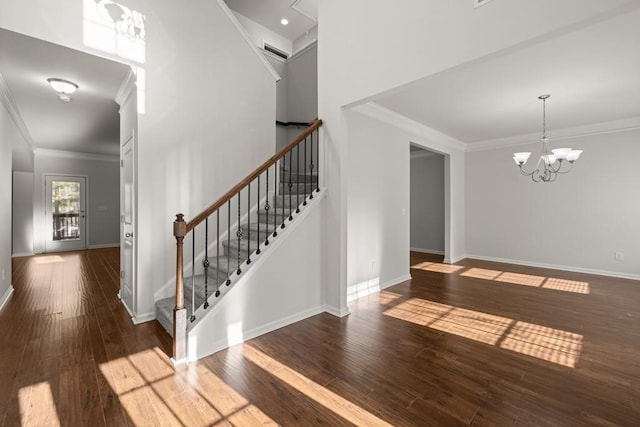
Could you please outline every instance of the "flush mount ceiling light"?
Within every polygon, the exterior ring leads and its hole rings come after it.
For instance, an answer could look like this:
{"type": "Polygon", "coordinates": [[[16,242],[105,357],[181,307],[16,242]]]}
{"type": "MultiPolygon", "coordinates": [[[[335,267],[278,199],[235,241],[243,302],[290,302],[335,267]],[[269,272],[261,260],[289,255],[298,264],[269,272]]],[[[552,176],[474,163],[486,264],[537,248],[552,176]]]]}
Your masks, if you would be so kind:
{"type": "Polygon", "coordinates": [[[68,103],[71,99],[70,95],[78,89],[78,85],[70,81],[62,79],[56,78],[48,78],[47,80],[50,85],[58,94],[59,99],[68,103]]]}
{"type": "Polygon", "coordinates": [[[284,26],[288,25],[289,22],[288,19],[284,18],[282,18],[280,22],[282,26],[283,25],[284,26]]]}
{"type": "Polygon", "coordinates": [[[583,150],[574,150],[570,148],[559,148],[551,150],[552,154],[549,153],[548,146],[549,139],[546,134],[546,100],[551,96],[547,94],[537,97],[543,101],[543,130],[541,139],[542,147],[541,154],[535,169],[531,172],[527,172],[522,168],[531,154],[530,152],[522,152],[514,153],[513,158],[519,168],[521,173],[525,176],[530,176],[534,182],[554,182],[558,174],[569,173],[573,164],[579,157],[583,150]],[[569,163],[568,167],[563,169],[565,161],[569,163]]]}

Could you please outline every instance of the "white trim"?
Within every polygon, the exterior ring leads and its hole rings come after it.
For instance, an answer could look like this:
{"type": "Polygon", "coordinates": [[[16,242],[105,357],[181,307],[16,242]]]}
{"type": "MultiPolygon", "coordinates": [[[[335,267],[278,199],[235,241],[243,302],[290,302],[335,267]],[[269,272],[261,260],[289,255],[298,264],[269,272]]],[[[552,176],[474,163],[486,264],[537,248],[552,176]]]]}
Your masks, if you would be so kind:
{"type": "Polygon", "coordinates": [[[474,0],[473,5],[474,9],[485,5],[491,1],[493,0],[474,0]]]}
{"type": "Polygon", "coordinates": [[[412,279],[412,275],[408,274],[407,275],[387,281],[379,285],[379,289],[382,290],[402,283],[408,281],[412,279]]]}
{"type": "Polygon", "coordinates": [[[246,30],[240,23],[229,7],[225,4],[224,0],[217,0],[217,2],[220,7],[234,26],[235,26],[250,47],[255,53],[267,69],[270,74],[275,80],[277,82],[281,80],[280,76],[272,65],[268,61],[264,55],[262,54],[257,46],[255,46],[246,30]]]}
{"type": "MultiPolygon", "coordinates": [[[[243,332],[242,340],[239,342],[244,342],[273,331],[300,321],[319,314],[323,312],[323,306],[317,306],[274,321],[243,332]]],[[[212,348],[213,350],[207,353],[213,354],[219,351],[230,347],[228,339],[221,339],[213,343],[212,348]]],[[[189,349],[188,354],[188,361],[191,362],[207,356],[202,355],[199,358],[196,352],[189,349]]],[[[182,363],[182,361],[178,361],[177,364],[182,363]]]]}
{"type": "MultiPolygon", "coordinates": [[[[640,129],[640,117],[635,117],[626,119],[612,121],[554,130],[549,133],[550,142],[607,134],[636,130],[640,129]]],[[[540,133],[533,133],[529,134],[481,141],[467,144],[467,151],[469,152],[489,150],[499,148],[537,143],[540,139],[540,133]]]]}
{"type": "Polygon", "coordinates": [[[1,73],[0,74],[0,101],[5,107],[9,115],[12,119],[31,151],[34,151],[34,142],[20,112],[8,86],[1,73]]]}
{"type": "MultiPolygon", "coordinates": [[[[132,318],[133,323],[136,325],[154,320],[155,318],[155,313],[153,312],[149,312],[151,313],[147,313],[139,315],[133,315],[132,318]]],[[[125,303],[123,305],[126,307],[125,303]]]]}
{"type": "Polygon", "coordinates": [[[22,257],[33,256],[35,255],[35,252],[31,251],[33,252],[14,253],[13,253],[11,257],[14,258],[22,257]]]}
{"type": "Polygon", "coordinates": [[[426,249],[423,248],[411,247],[410,246],[410,251],[418,252],[423,253],[438,255],[443,255],[446,253],[442,250],[426,249]]]}
{"type": "Polygon", "coordinates": [[[439,154],[426,149],[422,149],[418,151],[410,151],[410,158],[411,160],[425,158],[434,156],[439,154]]]}
{"type": "Polygon", "coordinates": [[[4,307],[5,305],[8,301],[14,290],[13,286],[11,284],[4,294],[0,299],[0,312],[4,307]]]}
{"type": "Polygon", "coordinates": [[[468,257],[469,256],[464,255],[460,255],[460,256],[452,258],[444,258],[443,263],[448,264],[453,264],[462,260],[468,257]]]}
{"type": "Polygon", "coordinates": [[[78,160],[91,160],[95,161],[118,162],[119,160],[119,155],[98,154],[94,153],[74,152],[71,151],[55,150],[38,148],[33,151],[36,156],[43,156],[64,158],[78,160]]]}
{"type": "Polygon", "coordinates": [[[342,309],[337,308],[330,305],[324,304],[323,307],[323,311],[334,316],[339,318],[344,317],[350,314],[350,311],[348,307],[346,307],[342,309]]]}
{"type": "Polygon", "coordinates": [[[121,108],[128,99],[132,94],[136,92],[136,85],[137,77],[135,73],[131,67],[129,71],[123,80],[119,89],[114,98],[115,101],[121,108]]]}
{"type": "Polygon", "coordinates": [[[87,245],[87,249],[94,249],[111,248],[120,247],[120,243],[110,243],[108,244],[103,244],[91,245],[87,245]]]}
{"type": "Polygon", "coordinates": [[[422,137],[436,145],[440,145],[451,150],[462,151],[466,150],[467,144],[452,137],[436,130],[380,105],[371,101],[366,103],[352,106],[353,110],[416,136],[422,137]]]}
{"type": "Polygon", "coordinates": [[[302,48],[291,54],[291,56],[285,61],[288,63],[292,62],[303,54],[311,50],[316,47],[317,47],[317,40],[312,40],[306,45],[302,48]]]}
{"type": "Polygon", "coordinates": [[[635,280],[640,280],[640,274],[624,273],[600,270],[578,267],[544,263],[501,258],[484,256],[480,255],[467,254],[465,258],[487,261],[535,267],[572,272],[589,274],[626,279],[635,280]]]}

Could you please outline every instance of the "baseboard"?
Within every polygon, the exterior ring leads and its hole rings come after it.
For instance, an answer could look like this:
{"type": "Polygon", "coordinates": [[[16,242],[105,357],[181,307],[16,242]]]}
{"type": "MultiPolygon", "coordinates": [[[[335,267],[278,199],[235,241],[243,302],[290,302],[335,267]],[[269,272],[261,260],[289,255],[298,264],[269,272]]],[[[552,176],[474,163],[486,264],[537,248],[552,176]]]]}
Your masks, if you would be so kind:
{"type": "Polygon", "coordinates": [[[339,309],[330,305],[323,305],[323,311],[334,316],[339,317],[339,318],[344,317],[350,314],[350,311],[348,307],[342,308],[344,309],[339,309]]]}
{"type": "Polygon", "coordinates": [[[109,248],[120,247],[120,243],[112,243],[108,244],[90,245],[89,246],[88,244],[87,249],[94,249],[109,248]]]}
{"type": "MultiPolygon", "coordinates": [[[[212,346],[213,350],[210,355],[234,345],[242,343],[257,337],[281,328],[303,320],[316,315],[322,313],[324,308],[322,305],[317,307],[311,308],[275,321],[260,326],[247,331],[242,331],[242,338],[240,341],[231,343],[225,339],[216,341],[212,346]]],[[[188,361],[192,362],[208,355],[202,355],[192,354],[196,351],[189,349],[188,361]]]]}
{"type": "Polygon", "coordinates": [[[460,256],[452,258],[445,258],[443,261],[443,263],[448,264],[453,264],[457,262],[461,261],[466,258],[468,258],[468,256],[466,255],[460,255],[460,256]]]}
{"type": "Polygon", "coordinates": [[[6,291],[0,298],[0,311],[2,310],[4,306],[8,301],[10,297],[14,290],[13,286],[11,284],[8,289],[6,291]]]}
{"type": "Polygon", "coordinates": [[[155,313],[153,312],[149,312],[151,313],[147,313],[140,315],[136,315],[132,316],[132,320],[135,325],[151,321],[155,319],[155,313]]]}
{"type": "Polygon", "coordinates": [[[379,285],[380,290],[386,289],[386,288],[397,285],[412,279],[411,275],[409,274],[408,274],[392,280],[387,281],[379,285]]]}
{"type": "Polygon", "coordinates": [[[494,262],[543,268],[580,273],[627,279],[634,280],[640,280],[640,275],[634,274],[615,272],[600,270],[569,266],[518,260],[492,257],[490,257],[479,255],[467,254],[465,258],[494,262]]]}
{"type": "Polygon", "coordinates": [[[36,254],[33,252],[25,252],[21,253],[16,253],[12,254],[11,258],[24,257],[33,256],[36,254]]]}
{"type": "Polygon", "coordinates": [[[410,251],[414,251],[415,252],[431,254],[438,255],[444,255],[445,253],[444,251],[440,250],[427,249],[414,247],[410,247],[410,251]]]}

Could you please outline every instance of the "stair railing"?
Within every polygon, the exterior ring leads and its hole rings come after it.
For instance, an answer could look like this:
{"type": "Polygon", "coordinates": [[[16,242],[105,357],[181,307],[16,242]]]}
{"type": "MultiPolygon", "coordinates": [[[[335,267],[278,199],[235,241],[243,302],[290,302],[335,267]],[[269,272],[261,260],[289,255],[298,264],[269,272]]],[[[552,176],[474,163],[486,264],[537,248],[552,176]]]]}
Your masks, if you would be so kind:
{"type": "Polygon", "coordinates": [[[196,282],[196,228],[204,223],[204,238],[199,243],[203,254],[202,265],[204,276],[204,310],[209,307],[209,268],[215,268],[215,297],[220,297],[220,284],[230,285],[232,274],[241,275],[243,266],[252,263],[251,256],[261,254],[261,248],[269,245],[271,237],[275,238],[280,230],[285,228],[288,222],[293,220],[293,213],[300,213],[300,206],[306,206],[308,200],[314,198],[313,193],[319,191],[319,130],[322,120],[315,120],[298,136],[232,188],[219,199],[187,223],[182,213],[177,214],[173,226],[173,233],[176,240],[176,297],[173,318],[173,362],[178,363],[185,361],[187,356],[187,321],[194,322],[197,305],[195,292],[196,282]],[[184,276],[184,245],[186,237],[190,237],[192,257],[191,268],[191,315],[187,316],[188,309],[185,305],[184,276]],[[213,216],[215,223],[215,254],[209,259],[209,220],[213,216]],[[251,219],[253,213],[258,218],[255,223],[257,243],[254,251],[251,246],[251,219]],[[226,220],[226,239],[220,234],[220,223],[226,220]],[[260,214],[265,218],[265,229],[261,230],[260,214]],[[242,240],[246,229],[246,252],[242,240]],[[235,226],[236,231],[233,243],[231,231],[235,226]],[[270,199],[270,187],[273,195],[273,211],[270,199]],[[226,240],[226,250],[221,252],[221,238],[223,246],[226,240]],[[232,259],[232,245],[237,243],[232,259]],[[254,183],[254,200],[250,193],[254,183]],[[246,226],[241,225],[242,220],[247,220],[246,226]],[[247,253],[247,258],[243,261],[242,254],[247,253]],[[246,204],[241,202],[246,196],[246,204]],[[295,197],[293,191],[296,184],[295,197]],[[281,212],[277,212],[279,205],[281,212]]]}

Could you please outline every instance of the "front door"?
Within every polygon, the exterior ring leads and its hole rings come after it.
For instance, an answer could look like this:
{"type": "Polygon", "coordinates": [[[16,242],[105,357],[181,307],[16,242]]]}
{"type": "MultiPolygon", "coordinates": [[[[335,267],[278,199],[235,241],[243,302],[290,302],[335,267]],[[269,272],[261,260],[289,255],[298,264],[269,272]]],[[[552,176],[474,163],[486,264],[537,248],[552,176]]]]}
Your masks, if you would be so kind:
{"type": "Polygon", "coordinates": [[[135,312],[134,302],[135,294],[135,238],[134,234],[135,224],[135,198],[134,165],[134,137],[133,133],[122,143],[121,150],[121,260],[121,278],[120,297],[131,315],[133,316],[135,312]]]}
{"type": "Polygon", "coordinates": [[[80,250],[86,248],[86,221],[85,198],[86,176],[67,176],[45,175],[45,252],[80,250]]]}

